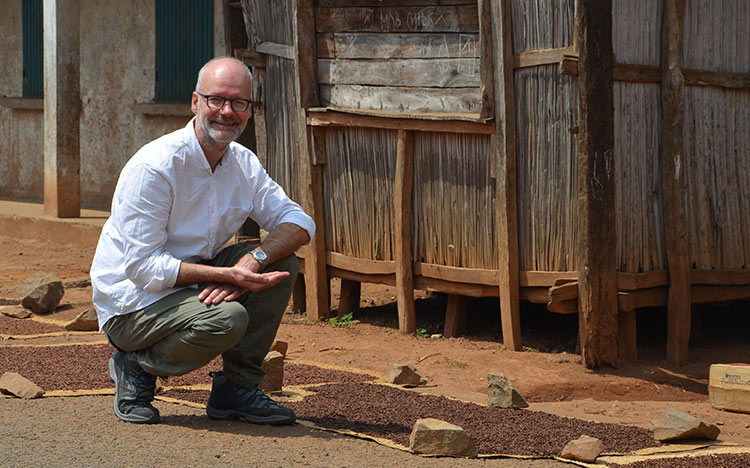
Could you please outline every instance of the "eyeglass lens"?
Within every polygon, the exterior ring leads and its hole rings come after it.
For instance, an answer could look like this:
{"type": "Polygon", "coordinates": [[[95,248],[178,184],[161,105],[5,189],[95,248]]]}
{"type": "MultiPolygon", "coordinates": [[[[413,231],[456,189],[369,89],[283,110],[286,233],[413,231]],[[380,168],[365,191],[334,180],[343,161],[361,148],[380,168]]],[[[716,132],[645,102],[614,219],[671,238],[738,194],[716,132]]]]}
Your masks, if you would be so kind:
{"type": "Polygon", "coordinates": [[[242,99],[230,99],[217,96],[207,96],[206,100],[209,107],[215,110],[221,109],[224,105],[226,101],[229,101],[232,109],[236,112],[243,112],[247,110],[249,106],[250,102],[246,100],[242,99]]]}

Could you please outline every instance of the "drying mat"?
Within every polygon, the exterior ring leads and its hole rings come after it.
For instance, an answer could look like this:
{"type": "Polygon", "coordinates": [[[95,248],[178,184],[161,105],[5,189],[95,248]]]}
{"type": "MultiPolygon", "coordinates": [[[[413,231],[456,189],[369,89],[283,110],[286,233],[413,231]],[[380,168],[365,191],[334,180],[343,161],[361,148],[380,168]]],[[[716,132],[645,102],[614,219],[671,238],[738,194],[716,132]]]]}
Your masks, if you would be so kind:
{"type": "MultiPolygon", "coordinates": [[[[747,447],[727,447],[719,446],[706,450],[694,451],[682,453],[677,455],[671,454],[637,456],[631,455],[620,457],[601,457],[596,460],[604,463],[609,467],[614,468],[624,467],[631,468],[685,468],[708,467],[735,468],[746,468],[750,466],[750,454],[747,447]]],[[[587,465],[592,467],[602,465],[587,465]]]]}
{"type": "Polygon", "coordinates": [[[0,314],[0,337],[6,339],[16,336],[23,337],[29,335],[35,335],[65,331],[64,326],[57,324],[44,321],[33,320],[32,318],[20,319],[10,317],[0,314]]]}
{"type": "Polygon", "coordinates": [[[0,347],[0,375],[5,372],[16,372],[38,385],[46,391],[53,390],[70,390],[111,388],[112,384],[108,376],[108,360],[115,349],[109,345],[68,345],[64,346],[46,346],[0,347]]]}
{"type": "MultiPolygon", "coordinates": [[[[0,375],[4,372],[17,372],[46,390],[96,389],[112,387],[108,375],[107,362],[116,349],[106,343],[95,345],[81,345],[0,347],[0,375]]],[[[362,382],[375,378],[369,375],[337,369],[323,368],[312,365],[291,363],[287,362],[284,367],[284,386],[305,385],[338,382],[362,382]]],[[[164,386],[175,387],[208,384],[212,381],[208,371],[221,369],[221,359],[219,355],[207,365],[185,375],[169,377],[164,382],[164,386]]]]}

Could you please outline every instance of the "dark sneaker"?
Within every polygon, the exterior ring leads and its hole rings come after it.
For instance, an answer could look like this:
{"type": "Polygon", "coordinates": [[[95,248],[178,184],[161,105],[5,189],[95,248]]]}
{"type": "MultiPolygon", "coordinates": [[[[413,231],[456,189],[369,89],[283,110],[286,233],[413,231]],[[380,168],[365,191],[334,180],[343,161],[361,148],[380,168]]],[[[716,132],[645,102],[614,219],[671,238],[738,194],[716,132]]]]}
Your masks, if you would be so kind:
{"type": "Polygon", "coordinates": [[[160,416],[158,410],[150,404],[154,399],[154,393],[156,377],[143,370],[136,360],[132,359],[128,354],[118,351],[109,359],[109,371],[110,379],[116,384],[116,392],[114,400],[114,412],[123,421],[134,423],[159,423],[160,416]]]}
{"type": "Polygon", "coordinates": [[[278,404],[257,387],[249,389],[235,384],[229,380],[222,371],[209,373],[213,380],[211,393],[206,408],[207,414],[210,419],[225,420],[234,420],[241,419],[252,423],[280,425],[295,423],[296,417],[294,411],[278,404]]]}

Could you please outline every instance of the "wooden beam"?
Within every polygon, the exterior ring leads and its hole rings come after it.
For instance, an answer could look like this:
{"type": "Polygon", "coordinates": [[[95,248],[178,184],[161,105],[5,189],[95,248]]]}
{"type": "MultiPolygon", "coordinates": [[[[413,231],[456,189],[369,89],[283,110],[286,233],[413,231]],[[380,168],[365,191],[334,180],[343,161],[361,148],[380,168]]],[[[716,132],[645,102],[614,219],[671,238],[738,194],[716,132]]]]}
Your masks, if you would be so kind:
{"type": "MultiPolygon", "coordinates": [[[[738,73],[688,69],[683,69],[684,84],[692,86],[711,86],[736,89],[750,89],[750,73],[738,73]]],[[[661,67],[657,66],[634,64],[614,64],[614,81],[627,82],[661,83],[662,71],[661,67]]],[[[559,63],[560,74],[578,76],[578,58],[565,56],[559,63]]]]}
{"type": "Polygon", "coordinates": [[[721,285],[750,285],[750,270],[723,271],[711,270],[690,270],[690,284],[721,285]]]}
{"type": "Polygon", "coordinates": [[[555,285],[560,280],[569,280],[576,281],[578,277],[578,271],[519,271],[520,282],[520,286],[527,287],[550,287],[555,285]]]}
{"type": "MultiPolygon", "coordinates": [[[[294,44],[292,58],[296,59],[297,76],[298,102],[301,109],[319,105],[319,100],[317,76],[317,62],[314,0],[293,0],[295,16],[294,23],[294,44]]],[[[257,48],[260,52],[263,43],[257,48]]]]}
{"type": "Polygon", "coordinates": [[[338,268],[356,272],[360,272],[368,274],[394,274],[396,271],[396,261],[389,261],[362,259],[348,256],[334,252],[328,252],[326,255],[328,265],[338,268]]]}
{"type": "Polygon", "coordinates": [[[687,234],[687,225],[685,179],[687,161],[684,159],[683,132],[684,100],[684,79],[680,66],[683,38],[683,29],[686,7],[685,0],[664,0],[661,59],[662,73],[662,118],[661,159],[662,210],[664,218],[665,241],[670,281],[668,297],[668,306],[667,359],[672,363],[681,364],[687,363],[690,331],[691,305],[689,244],[687,234]]]}
{"type": "Polygon", "coordinates": [[[480,118],[491,118],[495,116],[494,109],[495,100],[494,95],[494,78],[493,73],[494,67],[492,53],[493,48],[490,0],[480,0],[478,4],[479,24],[480,76],[480,87],[481,101],[480,118]]]}
{"type": "Polygon", "coordinates": [[[499,255],[499,289],[503,342],[507,349],[518,351],[522,349],[521,337],[519,283],[517,185],[516,133],[512,43],[512,13],[510,0],[490,1],[489,13],[491,17],[493,50],[492,54],[496,124],[493,145],[496,167],[496,205],[497,243],[499,255]]]}
{"type": "Polygon", "coordinates": [[[626,291],[644,289],[669,285],[669,273],[665,271],[655,271],[657,272],[640,273],[636,274],[626,273],[617,273],[617,279],[618,289],[621,291],[626,291]]]}
{"type": "Polygon", "coordinates": [[[549,49],[532,50],[513,55],[513,68],[515,69],[542,65],[562,63],[565,59],[570,57],[577,62],[577,52],[573,46],[568,47],[549,49]]]}
{"type": "Polygon", "coordinates": [[[395,274],[368,274],[341,269],[334,267],[329,267],[328,270],[330,277],[334,277],[353,280],[363,283],[384,284],[392,286],[396,286],[395,274]]]}
{"type": "Polygon", "coordinates": [[[361,292],[361,282],[347,279],[341,279],[341,287],[338,311],[337,318],[341,318],[349,313],[353,314],[359,311],[360,298],[361,292]]]}
{"type": "Polygon", "coordinates": [[[579,125],[580,129],[578,151],[578,234],[580,240],[577,253],[579,298],[579,335],[583,360],[586,367],[617,366],[618,357],[617,250],[611,247],[617,245],[615,216],[613,67],[614,61],[612,42],[612,0],[580,1],[577,5],[577,42],[579,49],[579,125]]]}
{"type": "Polygon", "coordinates": [[[258,44],[256,51],[260,54],[271,55],[292,60],[296,59],[295,58],[295,51],[294,46],[266,41],[258,44]]]}
{"type": "MultiPolygon", "coordinates": [[[[330,296],[326,260],[324,204],[323,195],[323,166],[311,164],[315,160],[313,152],[326,152],[325,129],[318,127],[313,127],[311,131],[312,142],[304,145],[305,149],[310,148],[307,160],[308,183],[305,187],[307,203],[305,208],[312,217],[316,225],[316,235],[305,249],[305,277],[307,316],[312,320],[321,320],[328,317],[330,305],[330,296]]],[[[304,115],[300,115],[301,122],[300,129],[302,140],[307,141],[307,130],[304,124],[304,115]]]]}
{"type": "Polygon", "coordinates": [[[447,300],[443,335],[447,338],[460,336],[465,324],[466,316],[467,297],[453,294],[448,296],[447,300]]]}
{"type": "Polygon", "coordinates": [[[443,265],[430,264],[418,262],[413,264],[413,274],[426,277],[447,280],[447,281],[497,286],[499,283],[497,270],[478,269],[454,267],[443,265]]]}
{"type": "Polygon", "coordinates": [[[399,321],[399,330],[403,333],[410,334],[416,332],[416,321],[413,288],[411,230],[412,200],[414,173],[414,133],[409,131],[399,130],[398,135],[394,189],[394,198],[395,214],[393,240],[394,257],[396,265],[396,293],[399,321]]]}
{"type": "Polygon", "coordinates": [[[441,114],[439,119],[420,118],[416,115],[411,118],[398,118],[391,115],[378,115],[374,112],[363,114],[353,109],[338,111],[312,111],[308,113],[308,125],[315,126],[348,127],[379,128],[395,130],[409,130],[416,131],[462,133],[481,134],[494,134],[494,124],[482,122],[462,120],[460,115],[451,115],[441,114]]]}
{"type": "Polygon", "coordinates": [[[498,297],[498,287],[492,286],[463,283],[457,283],[434,278],[422,277],[414,277],[414,288],[432,291],[437,291],[442,293],[462,295],[472,297],[498,297]]]}

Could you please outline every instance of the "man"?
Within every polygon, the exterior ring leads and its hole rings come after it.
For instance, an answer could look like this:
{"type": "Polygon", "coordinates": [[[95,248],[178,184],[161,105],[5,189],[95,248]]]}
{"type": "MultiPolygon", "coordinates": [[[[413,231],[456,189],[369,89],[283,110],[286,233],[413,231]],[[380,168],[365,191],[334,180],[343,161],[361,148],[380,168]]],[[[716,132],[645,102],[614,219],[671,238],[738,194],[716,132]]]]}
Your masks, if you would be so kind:
{"type": "Polygon", "coordinates": [[[143,146],[123,168],[114,193],[110,217],[103,227],[91,269],[93,299],[101,329],[118,350],[109,361],[109,375],[116,385],[114,412],[122,420],[134,423],[158,423],[159,411],[152,405],[156,376],[180,375],[198,369],[222,353],[223,371],[209,373],[214,378],[206,412],[212,419],[243,419],[255,423],[288,424],[295,422],[294,412],[277,404],[257,388],[264,374],[261,364],[272,343],[291,293],[297,270],[295,251],[311,239],[316,229],[312,219],[269,177],[254,154],[233,141],[242,133],[251,114],[251,75],[246,66],[236,59],[225,57],[211,60],[200,70],[192,102],[194,117],[186,127],[143,146]],[[249,216],[269,233],[258,247],[239,243],[221,249],[249,216]]]}

